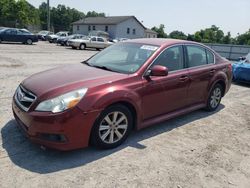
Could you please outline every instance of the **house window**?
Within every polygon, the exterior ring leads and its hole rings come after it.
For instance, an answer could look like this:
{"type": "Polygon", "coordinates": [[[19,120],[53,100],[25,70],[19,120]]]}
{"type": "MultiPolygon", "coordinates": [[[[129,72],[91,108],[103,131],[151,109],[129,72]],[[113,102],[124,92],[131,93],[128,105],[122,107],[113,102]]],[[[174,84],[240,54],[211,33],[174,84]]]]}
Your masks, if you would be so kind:
{"type": "Polygon", "coordinates": [[[137,34],[136,33],[136,29],[133,29],[133,35],[137,34]]]}
{"type": "Polygon", "coordinates": [[[130,28],[127,28],[127,34],[130,34],[130,28]]]}
{"type": "Polygon", "coordinates": [[[77,31],[81,30],[80,29],[79,25],[77,25],[77,31]]]}
{"type": "Polygon", "coordinates": [[[108,32],[108,26],[105,26],[105,31],[108,32]]]}
{"type": "Polygon", "coordinates": [[[91,26],[89,24],[88,29],[88,31],[91,31],[91,26]]]}
{"type": "Polygon", "coordinates": [[[92,26],[92,30],[96,30],[96,27],[94,26],[92,26]]]}

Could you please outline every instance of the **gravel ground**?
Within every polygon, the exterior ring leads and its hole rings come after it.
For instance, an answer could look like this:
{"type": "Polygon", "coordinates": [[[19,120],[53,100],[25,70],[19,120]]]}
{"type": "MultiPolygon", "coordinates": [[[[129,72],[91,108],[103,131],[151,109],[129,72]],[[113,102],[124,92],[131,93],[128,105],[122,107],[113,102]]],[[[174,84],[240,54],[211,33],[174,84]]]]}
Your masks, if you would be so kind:
{"type": "Polygon", "coordinates": [[[230,91],[223,99],[220,108],[214,113],[210,113],[200,110],[131,134],[127,141],[120,147],[110,150],[98,150],[92,147],[69,152],[61,152],[53,150],[43,150],[37,145],[30,143],[17,128],[11,110],[11,99],[15,89],[22,80],[34,73],[65,64],[73,64],[78,63],[96,53],[96,51],[82,51],[58,46],[44,42],[40,42],[31,46],[15,44],[0,44],[0,125],[1,131],[0,144],[0,187],[119,187],[174,187],[178,188],[191,187],[224,187],[229,188],[241,187],[250,188],[250,87],[246,85],[232,85],[230,91]]]}

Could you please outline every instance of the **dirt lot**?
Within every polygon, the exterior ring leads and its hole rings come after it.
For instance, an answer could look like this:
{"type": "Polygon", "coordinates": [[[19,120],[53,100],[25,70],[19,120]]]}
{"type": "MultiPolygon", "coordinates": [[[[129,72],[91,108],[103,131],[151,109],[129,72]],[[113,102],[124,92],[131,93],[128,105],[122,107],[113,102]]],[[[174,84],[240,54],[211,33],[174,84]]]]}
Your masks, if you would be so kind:
{"type": "Polygon", "coordinates": [[[43,42],[37,44],[30,46],[14,44],[0,44],[0,122],[1,134],[0,141],[1,145],[0,152],[0,187],[130,187],[209,187],[246,187],[250,187],[250,87],[245,85],[232,85],[230,92],[223,98],[222,103],[217,112],[211,113],[200,110],[132,134],[125,144],[116,149],[103,151],[92,148],[83,149],[71,152],[61,152],[50,150],[41,150],[39,146],[30,143],[17,128],[11,112],[11,99],[15,89],[22,80],[34,73],[61,65],[78,63],[97,52],[74,50],[43,42]]]}

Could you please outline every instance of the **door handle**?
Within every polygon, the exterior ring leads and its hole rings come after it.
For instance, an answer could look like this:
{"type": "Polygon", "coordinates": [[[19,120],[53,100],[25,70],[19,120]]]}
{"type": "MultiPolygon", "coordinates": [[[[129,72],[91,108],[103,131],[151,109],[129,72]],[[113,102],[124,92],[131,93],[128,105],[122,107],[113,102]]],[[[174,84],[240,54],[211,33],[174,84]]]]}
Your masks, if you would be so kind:
{"type": "Polygon", "coordinates": [[[210,75],[213,75],[215,73],[215,69],[211,69],[210,71],[210,75]]]}
{"type": "Polygon", "coordinates": [[[181,76],[179,79],[181,82],[184,82],[190,78],[186,75],[181,76]]]}

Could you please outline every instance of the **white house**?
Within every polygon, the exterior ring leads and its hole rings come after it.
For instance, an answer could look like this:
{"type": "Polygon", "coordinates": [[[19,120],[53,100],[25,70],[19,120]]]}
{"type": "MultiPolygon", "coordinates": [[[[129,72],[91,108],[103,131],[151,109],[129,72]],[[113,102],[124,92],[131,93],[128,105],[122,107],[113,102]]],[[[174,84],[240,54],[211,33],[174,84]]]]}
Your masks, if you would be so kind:
{"type": "Polygon", "coordinates": [[[77,21],[72,24],[73,26],[73,33],[76,34],[82,34],[87,35],[92,31],[104,31],[108,33],[110,37],[114,39],[117,38],[127,38],[131,39],[138,38],[155,38],[157,37],[157,33],[147,28],[134,16],[111,16],[109,17],[90,17],[77,21]]]}

